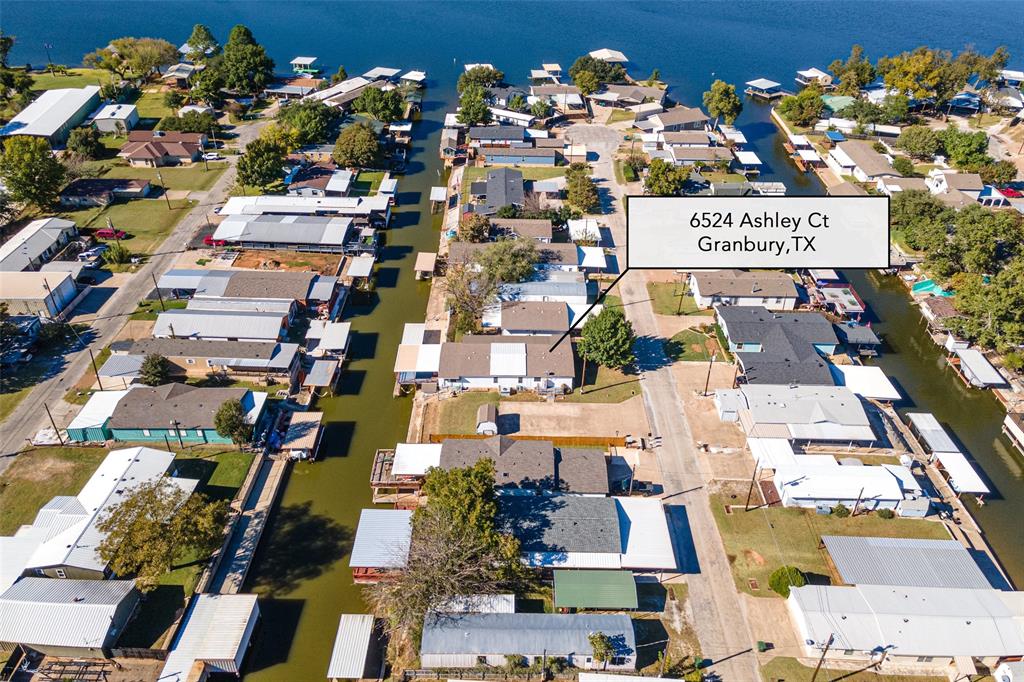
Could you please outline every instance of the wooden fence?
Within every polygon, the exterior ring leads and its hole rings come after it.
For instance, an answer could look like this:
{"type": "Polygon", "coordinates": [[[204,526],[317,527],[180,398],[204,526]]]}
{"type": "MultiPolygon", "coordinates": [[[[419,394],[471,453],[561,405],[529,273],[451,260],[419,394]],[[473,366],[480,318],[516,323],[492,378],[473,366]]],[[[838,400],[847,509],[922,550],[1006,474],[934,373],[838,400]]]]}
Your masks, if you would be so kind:
{"type": "MultiPolygon", "coordinates": [[[[598,436],[558,436],[536,435],[516,435],[507,437],[514,440],[551,441],[555,446],[564,447],[596,447],[605,448],[626,446],[626,437],[598,436]]],[[[429,443],[440,443],[449,438],[458,439],[484,439],[494,437],[480,434],[429,434],[429,443]]]]}

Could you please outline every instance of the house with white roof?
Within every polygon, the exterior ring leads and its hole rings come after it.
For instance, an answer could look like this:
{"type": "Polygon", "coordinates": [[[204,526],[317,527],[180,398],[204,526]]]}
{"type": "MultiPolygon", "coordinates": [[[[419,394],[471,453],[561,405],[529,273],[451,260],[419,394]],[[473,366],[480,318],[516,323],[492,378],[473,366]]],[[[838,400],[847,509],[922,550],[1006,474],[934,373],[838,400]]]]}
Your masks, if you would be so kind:
{"type": "Polygon", "coordinates": [[[0,246],[0,272],[16,272],[38,269],[63,249],[65,245],[78,235],[78,228],[74,222],[54,217],[35,220],[21,229],[0,246]]]}
{"type": "Polygon", "coordinates": [[[904,499],[916,499],[922,495],[921,485],[917,484],[911,472],[905,467],[887,464],[879,466],[842,465],[829,455],[794,456],[794,463],[781,463],[774,470],[773,483],[784,506],[818,509],[830,509],[841,503],[850,509],[867,510],[887,509],[898,511],[904,499]]]}
{"type": "Polygon", "coordinates": [[[132,104],[111,103],[103,105],[90,116],[90,121],[93,127],[102,132],[122,135],[133,129],[139,123],[139,114],[136,106],[132,104]]]}
{"type": "Polygon", "coordinates": [[[849,388],[836,386],[808,386],[748,384],[736,389],[720,389],[715,392],[715,403],[721,420],[738,422],[748,436],[756,438],[782,438],[795,441],[808,442],[867,443],[876,439],[862,403],[849,388]]]}
{"type": "Polygon", "coordinates": [[[212,238],[216,242],[222,241],[241,248],[258,249],[281,249],[310,252],[331,253],[342,253],[353,219],[348,217],[312,215],[243,215],[228,215],[217,227],[212,238]]]}
{"type": "Polygon", "coordinates": [[[239,675],[252,635],[260,616],[256,594],[198,594],[193,597],[166,657],[164,666],[158,679],[162,682],[185,682],[197,679],[205,679],[209,674],[224,673],[239,675]]]}
{"type": "Polygon", "coordinates": [[[28,106],[17,114],[4,126],[0,129],[0,136],[22,135],[45,138],[51,146],[58,146],[66,141],[72,129],[85,121],[91,112],[95,111],[100,102],[100,86],[88,85],[81,88],[70,88],[46,90],[28,106]]]}

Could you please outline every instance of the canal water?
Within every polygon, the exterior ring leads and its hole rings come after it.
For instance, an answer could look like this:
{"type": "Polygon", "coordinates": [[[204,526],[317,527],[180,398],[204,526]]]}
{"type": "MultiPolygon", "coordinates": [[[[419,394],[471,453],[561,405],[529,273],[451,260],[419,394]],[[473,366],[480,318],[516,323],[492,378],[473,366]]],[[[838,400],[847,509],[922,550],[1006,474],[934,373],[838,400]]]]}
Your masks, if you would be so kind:
{"type": "MultiPolygon", "coordinates": [[[[655,2],[329,2],[181,1],[129,3],[122,0],[4,0],[0,5],[0,26],[18,38],[9,60],[13,64],[57,62],[76,66],[84,54],[123,35],[161,37],[180,45],[196,22],[207,23],[221,40],[236,23],[247,24],[281,69],[297,54],[316,55],[328,74],[343,63],[353,76],[377,65],[425,69],[430,76],[422,121],[414,127],[414,148],[409,171],[400,181],[400,207],[379,267],[376,295],[348,306],[345,317],[353,322],[353,346],[339,396],[319,402],[328,423],[320,462],[295,466],[266,534],[246,588],[261,592],[264,617],[246,678],[261,681],[323,680],[339,614],[364,609],[346,563],[360,509],[370,504],[369,473],[374,451],[405,439],[411,402],[392,398],[394,356],[404,322],[422,321],[429,285],[414,280],[411,269],[417,250],[435,250],[438,234],[430,223],[428,188],[439,183],[437,149],[443,113],[453,107],[455,82],[464,62],[493,62],[512,82],[523,84],[529,69],[556,60],[567,69],[578,55],[603,46],[621,50],[631,59],[630,72],[641,79],[658,67],[675,100],[694,106],[715,77],[737,84],[763,75],[791,87],[796,68],[826,67],[833,58],[845,56],[851,43],[861,43],[872,58],[925,44],[955,51],[968,43],[985,52],[1005,43],[1020,60],[1024,19],[1017,0],[980,0],[970,3],[967,15],[1000,19],[964,22],[965,6],[960,0],[903,3],[897,11],[885,0],[840,0],[818,3],[800,0],[655,2]]],[[[891,347],[878,363],[898,381],[918,409],[932,411],[951,428],[985,472],[1000,496],[977,515],[1014,580],[1024,581],[1024,546],[1019,529],[1024,503],[1020,461],[999,435],[1000,409],[990,394],[965,390],[939,360],[939,349],[924,335],[919,316],[895,280],[873,280],[874,274],[848,273],[860,293],[883,321],[878,326],[891,347]]],[[[767,166],[763,179],[785,182],[791,194],[820,194],[822,188],[812,176],[800,175],[787,159],[766,108],[748,101],[737,123],[767,166]]]]}

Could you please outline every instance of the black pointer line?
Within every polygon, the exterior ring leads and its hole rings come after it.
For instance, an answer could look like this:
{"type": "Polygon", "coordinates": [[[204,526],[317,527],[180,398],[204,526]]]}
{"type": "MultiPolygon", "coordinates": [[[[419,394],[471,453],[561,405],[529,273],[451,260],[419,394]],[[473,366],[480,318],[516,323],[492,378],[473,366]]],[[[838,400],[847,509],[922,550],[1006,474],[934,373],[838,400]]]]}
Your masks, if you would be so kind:
{"type": "Polygon", "coordinates": [[[627,266],[625,270],[617,276],[613,282],[601,293],[595,303],[590,306],[569,328],[550,348],[548,352],[553,352],[560,344],[573,330],[579,323],[585,319],[593,309],[603,301],[605,297],[616,284],[623,278],[630,268],[627,266]]]}

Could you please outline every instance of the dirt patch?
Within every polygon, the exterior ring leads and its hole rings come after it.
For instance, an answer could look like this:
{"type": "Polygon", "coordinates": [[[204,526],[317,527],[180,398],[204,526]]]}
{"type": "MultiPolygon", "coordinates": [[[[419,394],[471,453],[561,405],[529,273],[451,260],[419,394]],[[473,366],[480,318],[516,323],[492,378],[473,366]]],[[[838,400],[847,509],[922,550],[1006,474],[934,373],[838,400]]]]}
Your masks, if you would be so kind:
{"type": "Polygon", "coordinates": [[[67,476],[77,467],[73,461],[48,457],[33,457],[29,455],[31,459],[31,466],[20,467],[18,471],[18,478],[24,481],[38,482],[67,476]]]}
{"type": "Polygon", "coordinates": [[[753,550],[748,549],[744,551],[744,556],[747,561],[758,566],[763,566],[767,563],[763,556],[757,552],[753,550]]]}
{"type": "Polygon", "coordinates": [[[294,271],[309,271],[332,276],[340,271],[343,257],[337,254],[308,253],[304,252],[248,250],[240,253],[233,263],[233,268],[244,269],[294,271]]]}

